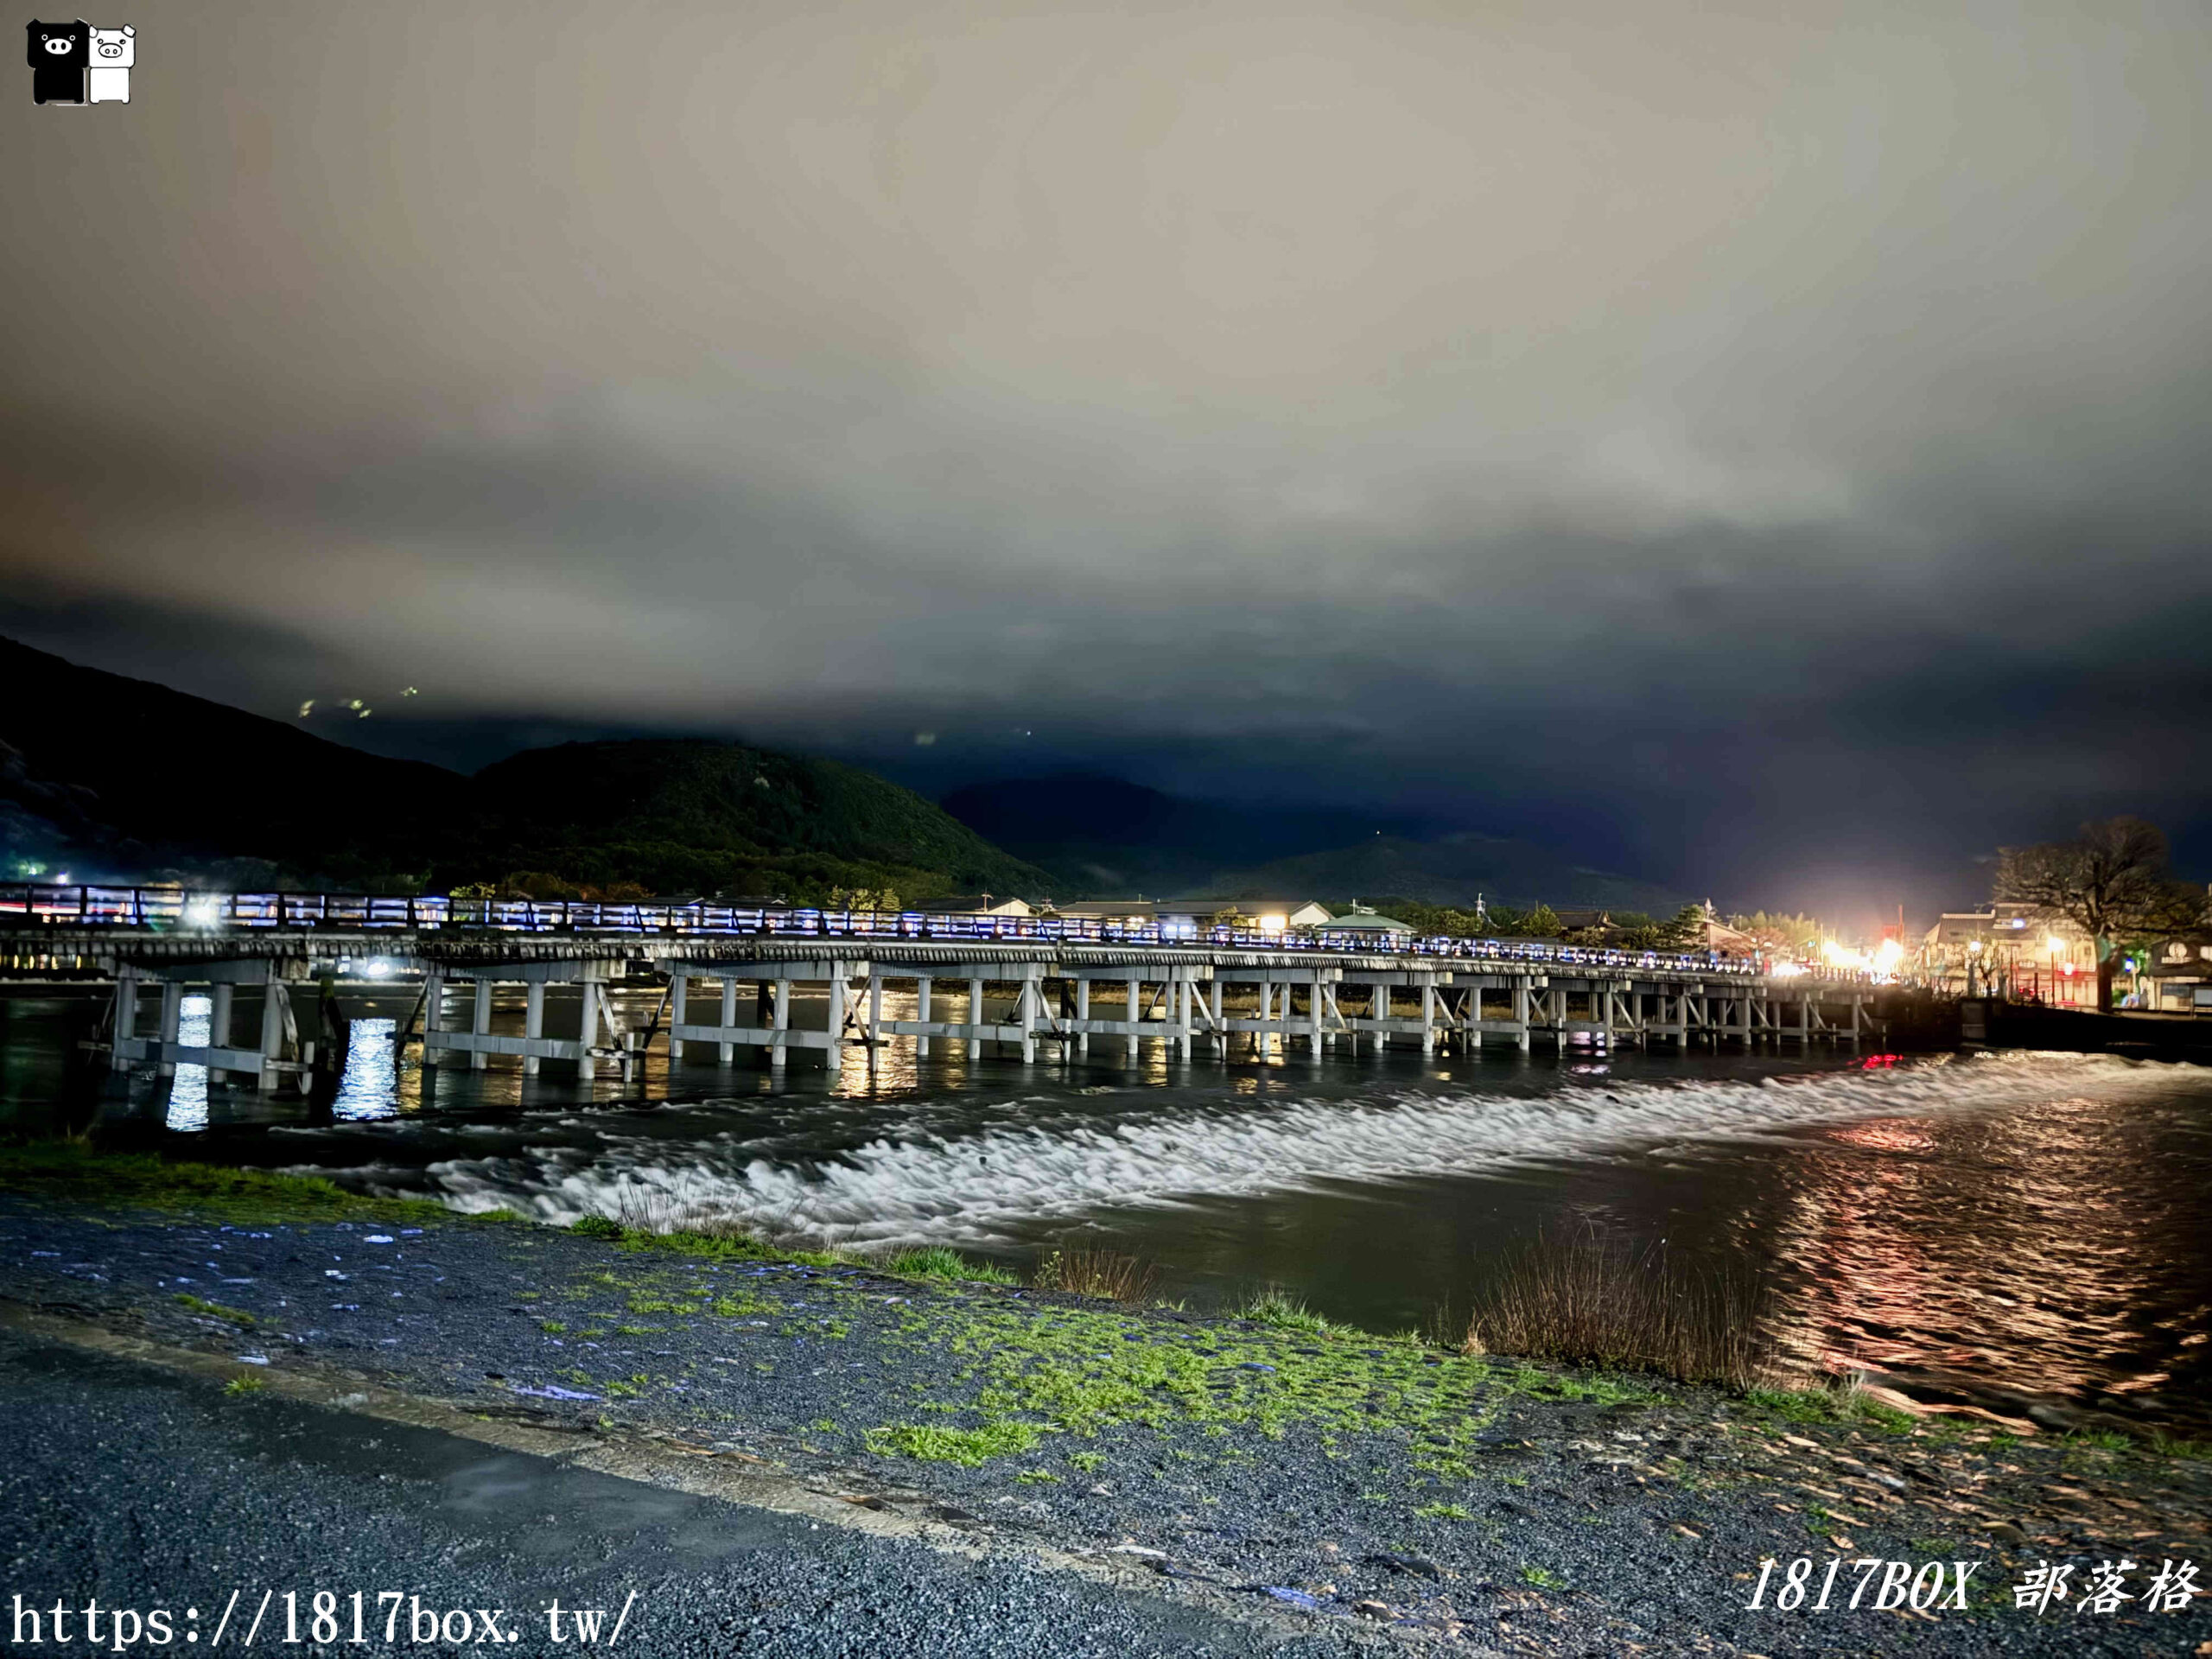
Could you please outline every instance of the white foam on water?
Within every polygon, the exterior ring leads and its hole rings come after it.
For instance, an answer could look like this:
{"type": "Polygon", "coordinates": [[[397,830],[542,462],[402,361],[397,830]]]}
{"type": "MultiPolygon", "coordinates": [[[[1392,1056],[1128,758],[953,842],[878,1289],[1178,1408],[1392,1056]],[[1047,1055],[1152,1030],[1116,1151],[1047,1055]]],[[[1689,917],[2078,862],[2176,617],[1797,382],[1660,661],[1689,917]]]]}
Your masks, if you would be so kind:
{"type": "Polygon", "coordinates": [[[470,1211],[507,1206],[563,1224],[588,1213],[720,1217],[777,1234],[867,1243],[1004,1243],[1020,1224],[1114,1206],[1153,1206],[1340,1183],[1476,1173],[1526,1161],[1679,1148],[1684,1142],[1760,1135],[1849,1118],[1986,1111],[2073,1097],[2103,1099],[2186,1088],[2189,1068],[2041,1054],[1745,1081],[1599,1083],[1537,1096],[1401,1092],[1369,1102],[1308,1100],[1269,1107],[1139,1118],[995,1124],[962,1139],[882,1137],[812,1170],[752,1156],[728,1137],[683,1145],[607,1135],[591,1147],[531,1147],[513,1156],[434,1163],[428,1171],[454,1207],[470,1211]]]}

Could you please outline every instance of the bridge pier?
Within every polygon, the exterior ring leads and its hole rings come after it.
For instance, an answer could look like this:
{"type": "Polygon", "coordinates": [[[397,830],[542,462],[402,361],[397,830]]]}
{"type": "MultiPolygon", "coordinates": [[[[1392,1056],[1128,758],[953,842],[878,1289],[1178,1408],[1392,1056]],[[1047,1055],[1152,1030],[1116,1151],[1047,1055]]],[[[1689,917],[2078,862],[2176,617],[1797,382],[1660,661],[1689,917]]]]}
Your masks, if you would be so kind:
{"type": "Polygon", "coordinates": [[[305,968],[302,961],[270,956],[228,960],[156,962],[119,961],[102,963],[115,977],[110,1041],[110,1068],[119,1074],[150,1066],[156,1076],[173,1077],[179,1064],[206,1068],[211,1085],[242,1073],[266,1093],[289,1084],[308,1089],[315,1045],[301,1042],[289,1001],[289,979],[305,968]],[[207,1039],[204,1044],[188,1046],[180,1041],[184,988],[195,982],[209,985],[211,1010],[207,1039]],[[242,1047],[233,1044],[235,987],[240,982],[262,988],[263,1003],[256,1046],[242,1047]],[[139,1036],[140,995],[149,982],[160,985],[162,1000],[156,1035],[139,1036]]]}

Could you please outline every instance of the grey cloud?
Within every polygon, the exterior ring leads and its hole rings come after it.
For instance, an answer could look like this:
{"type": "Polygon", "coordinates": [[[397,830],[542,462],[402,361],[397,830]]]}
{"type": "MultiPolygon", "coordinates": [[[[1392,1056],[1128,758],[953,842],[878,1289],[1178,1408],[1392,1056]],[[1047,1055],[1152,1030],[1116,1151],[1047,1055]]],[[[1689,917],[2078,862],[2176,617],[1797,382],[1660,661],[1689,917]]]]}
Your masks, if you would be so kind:
{"type": "Polygon", "coordinates": [[[2201,435],[2212,414],[2212,177],[2200,162],[2212,20],[2191,4],[1727,16],[1704,7],[1212,6],[1068,12],[988,5],[611,9],[558,3],[327,8],[214,3],[147,30],[129,109],[4,112],[20,235],[0,248],[14,333],[0,432],[9,588],[33,619],[120,605],[240,643],[219,676],[273,702],[308,663],[435,682],[444,720],[753,732],[917,767],[1014,769],[1042,748],[1195,786],[1336,791],[1516,831],[1532,823],[1685,877],[1777,881],[1871,836],[1948,873],[1957,849],[2151,797],[2212,857],[2200,691],[2212,568],[2201,435]]]}

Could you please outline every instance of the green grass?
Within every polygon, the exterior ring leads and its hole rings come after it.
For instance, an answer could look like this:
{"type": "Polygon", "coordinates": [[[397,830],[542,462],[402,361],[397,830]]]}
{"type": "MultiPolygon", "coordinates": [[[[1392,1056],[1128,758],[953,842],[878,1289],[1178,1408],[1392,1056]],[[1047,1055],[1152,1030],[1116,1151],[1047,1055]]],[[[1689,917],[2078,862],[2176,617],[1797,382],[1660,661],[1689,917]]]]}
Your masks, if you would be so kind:
{"type": "Polygon", "coordinates": [[[351,1219],[426,1224],[503,1218],[504,1212],[467,1218],[433,1201],[368,1198],[350,1192],[327,1179],[169,1160],[149,1154],[100,1153],[76,1141],[42,1141],[0,1148],[0,1188],[59,1203],[104,1209],[139,1209],[183,1212],[232,1223],[315,1222],[351,1219]]]}
{"type": "Polygon", "coordinates": [[[964,1466],[977,1466],[994,1458],[1020,1453],[1033,1449],[1046,1432],[1042,1427],[1030,1423],[1006,1421],[988,1424],[975,1429],[954,1429],[926,1425],[902,1425],[871,1430],[867,1438],[871,1451],[927,1461],[948,1462],[964,1466]]]}
{"type": "Polygon", "coordinates": [[[1234,1317],[1278,1328],[1318,1335],[1340,1335],[1353,1338],[1365,1334],[1351,1327],[1339,1325],[1314,1313],[1301,1301],[1272,1289],[1255,1296],[1234,1310],[1234,1317]]]}
{"type": "Polygon", "coordinates": [[[1563,1580],[1555,1574],[1539,1566],[1523,1566],[1519,1572],[1524,1582],[1539,1588],[1558,1588],[1563,1586],[1563,1580]]]}
{"type": "Polygon", "coordinates": [[[1458,1521],[1469,1521],[1474,1518],[1471,1512],[1462,1505],[1455,1503],[1435,1503],[1417,1507],[1413,1513],[1427,1518],[1458,1521]]]}
{"type": "Polygon", "coordinates": [[[232,1322],[248,1328],[254,1327],[257,1323],[257,1317],[250,1312],[209,1301],[191,1294],[181,1293],[175,1296],[175,1300],[193,1312],[232,1322]]]}
{"type": "Polygon", "coordinates": [[[902,1277],[1014,1286],[1021,1282],[1017,1274],[995,1265],[969,1261],[950,1249],[941,1246],[904,1249],[876,1263],[881,1270],[902,1277]]]}
{"type": "Polygon", "coordinates": [[[226,1384],[223,1391],[229,1395],[245,1395],[265,1391],[267,1385],[262,1378],[250,1374],[235,1377],[226,1384]]]}
{"type": "Polygon", "coordinates": [[[1851,1392],[1815,1389],[1796,1390],[1753,1389],[1743,1391],[1743,1403],[1764,1417],[1804,1425],[1864,1423],[1898,1434],[1912,1433],[1919,1421],[1910,1414],[1851,1392]]]}

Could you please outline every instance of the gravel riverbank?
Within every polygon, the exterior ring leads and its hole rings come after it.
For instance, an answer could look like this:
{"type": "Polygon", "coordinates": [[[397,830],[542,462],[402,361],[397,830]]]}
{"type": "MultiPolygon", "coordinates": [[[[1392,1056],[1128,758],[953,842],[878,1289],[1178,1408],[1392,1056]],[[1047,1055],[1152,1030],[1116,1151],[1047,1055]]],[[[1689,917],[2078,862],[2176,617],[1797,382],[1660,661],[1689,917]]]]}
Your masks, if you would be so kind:
{"type": "Polygon", "coordinates": [[[1731,1397],[1640,1378],[1558,1371],[1336,1329],[1136,1308],[1002,1286],[908,1281],[849,1264],[687,1253],[505,1222],[434,1218],[416,1211],[333,1221],[102,1211],[18,1194],[0,1196],[0,1294],[13,1303],[221,1358],[245,1379],[307,1370],[454,1406],[476,1416],[769,1469],[868,1510],[948,1524],[986,1550],[1041,1548],[1147,1569],[1164,1595],[1194,1594],[1364,1639],[1384,1634],[1471,1649],[1546,1653],[2125,1654],[2191,1652],[2212,1637],[2212,1597],[2162,1615],[2139,1600],[2160,1561],[2190,1560],[2212,1578],[2212,1465],[2186,1455],[2005,1431],[1983,1421],[1838,1408],[1813,1395],[1731,1397]],[[1765,1559],[1974,1562],[1966,1608],[1790,1611],[1750,1607],[1765,1559]],[[2131,1599],[2112,1613],[2017,1610],[2011,1587],[2041,1561],[2073,1562],[2078,1586],[2101,1559],[2139,1562],[2131,1599]]]}

